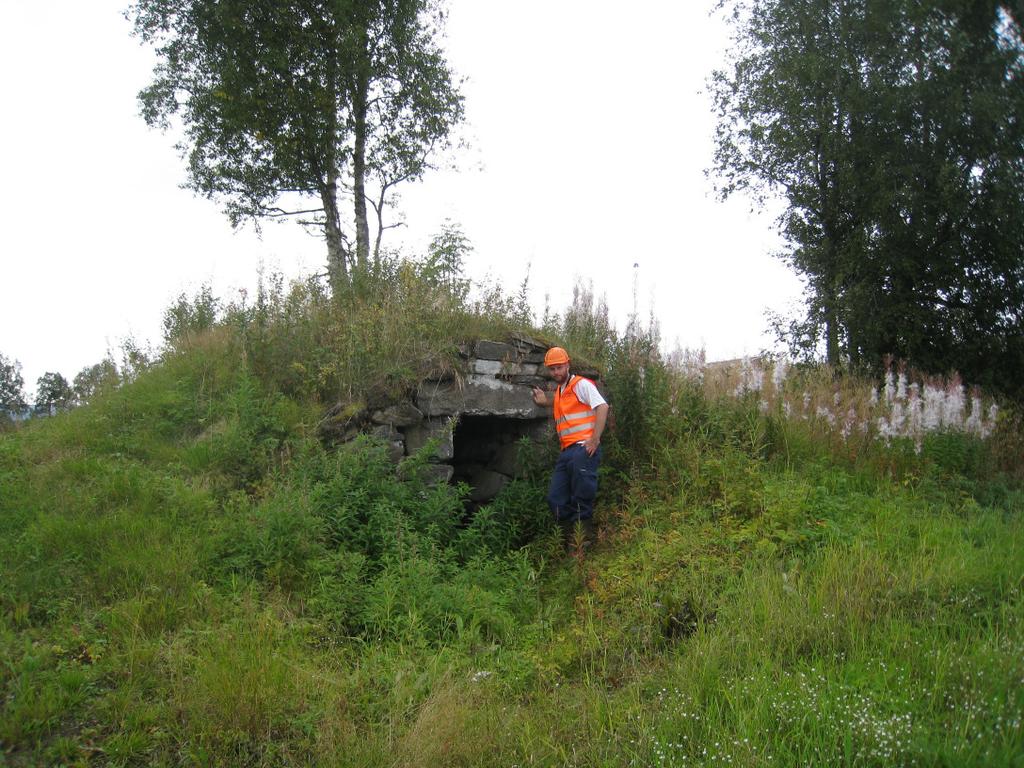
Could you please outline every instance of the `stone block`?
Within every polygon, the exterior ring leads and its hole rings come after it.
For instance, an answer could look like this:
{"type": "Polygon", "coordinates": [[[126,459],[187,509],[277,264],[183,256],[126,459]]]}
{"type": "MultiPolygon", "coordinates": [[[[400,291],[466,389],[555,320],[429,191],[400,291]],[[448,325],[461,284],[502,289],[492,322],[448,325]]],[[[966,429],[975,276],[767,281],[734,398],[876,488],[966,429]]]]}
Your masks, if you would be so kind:
{"type": "Polygon", "coordinates": [[[512,345],[505,343],[482,340],[477,342],[474,348],[474,356],[480,359],[504,361],[502,360],[516,360],[519,356],[517,350],[512,345]]]}
{"type": "Polygon", "coordinates": [[[511,361],[497,362],[499,361],[479,361],[486,364],[486,370],[479,370],[478,373],[489,373],[506,379],[512,376],[524,375],[537,376],[538,367],[536,364],[511,361]]]}
{"type": "Polygon", "coordinates": [[[557,439],[553,419],[549,418],[543,420],[539,420],[532,426],[528,429],[527,434],[531,440],[537,443],[554,443],[557,439]]]}
{"type": "Polygon", "coordinates": [[[367,418],[367,410],[365,404],[360,401],[350,403],[340,402],[335,405],[326,412],[317,427],[317,431],[322,439],[329,443],[342,443],[354,439],[367,418]]]}
{"type": "Polygon", "coordinates": [[[501,379],[514,385],[530,387],[537,386],[543,389],[551,384],[551,380],[537,375],[504,375],[500,376],[501,379]]]}
{"type": "Polygon", "coordinates": [[[529,387],[509,383],[490,376],[470,375],[460,386],[458,382],[425,382],[417,389],[416,404],[429,417],[460,414],[504,416],[510,418],[540,418],[547,415],[548,409],[534,405],[529,387]]]}
{"type": "Polygon", "coordinates": [[[500,445],[496,451],[495,455],[488,468],[503,475],[514,477],[518,474],[520,469],[519,454],[520,447],[517,441],[500,445]]]}
{"type": "Polygon", "coordinates": [[[434,486],[450,482],[454,472],[454,468],[449,464],[431,464],[424,467],[425,479],[428,485],[434,486]]]}
{"type": "Polygon", "coordinates": [[[405,455],[405,443],[403,435],[389,425],[382,425],[374,428],[370,433],[375,437],[385,442],[387,446],[389,459],[394,463],[398,463],[405,455]]]}
{"type": "Polygon", "coordinates": [[[471,361],[471,370],[473,373],[487,375],[494,375],[502,372],[503,365],[500,361],[484,359],[476,359],[471,361]]]}
{"type": "Polygon", "coordinates": [[[438,438],[438,446],[432,458],[437,460],[444,461],[450,460],[454,455],[453,432],[450,426],[450,418],[432,418],[404,430],[406,451],[410,455],[416,453],[432,438],[438,438]]]}
{"type": "Polygon", "coordinates": [[[515,345],[528,351],[539,351],[542,355],[549,346],[523,333],[516,331],[512,331],[509,335],[515,345]]]}
{"type": "Polygon", "coordinates": [[[423,420],[423,413],[412,404],[407,402],[402,402],[374,412],[371,417],[372,422],[379,425],[387,425],[398,428],[407,427],[418,423],[423,420]]]}
{"type": "Polygon", "coordinates": [[[479,502],[493,499],[508,482],[509,478],[501,473],[485,469],[473,474],[470,479],[471,491],[470,500],[479,502]]]}

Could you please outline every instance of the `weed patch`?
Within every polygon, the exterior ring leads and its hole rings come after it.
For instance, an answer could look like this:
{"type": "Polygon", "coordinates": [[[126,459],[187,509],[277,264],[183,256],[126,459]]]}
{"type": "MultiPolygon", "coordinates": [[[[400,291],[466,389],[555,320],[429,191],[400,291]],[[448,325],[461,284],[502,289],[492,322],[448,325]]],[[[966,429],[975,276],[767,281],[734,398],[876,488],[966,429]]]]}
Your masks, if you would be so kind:
{"type": "MultiPolygon", "coordinates": [[[[564,317],[548,315],[540,331],[604,365],[616,423],[605,432],[597,547],[565,557],[544,501],[549,456],[526,452],[523,473],[483,508],[466,505],[466,487],[431,482],[430,446],[395,465],[383,445],[367,438],[328,450],[311,435],[326,406],[409,389],[421,375],[450,372],[459,343],[524,322],[523,308],[495,287],[473,300],[443,265],[388,261],[347,295],[331,298],[316,284],[264,280],[253,301],[219,302],[208,294],[177,302],[165,317],[166,346],[158,360],[133,368],[126,384],[94,393],[86,407],[0,433],[0,763],[15,765],[637,765],[1012,765],[1020,763],[1024,706],[1022,494],[1013,412],[953,407],[937,430],[898,434],[893,418],[925,418],[925,396],[894,375],[872,403],[863,381],[815,371],[695,378],[660,358],[656,324],[614,332],[595,297],[582,290],[564,317]],[[888,440],[875,421],[884,410],[888,440]]],[[[946,387],[942,403],[956,405],[956,390],[946,387]]]]}

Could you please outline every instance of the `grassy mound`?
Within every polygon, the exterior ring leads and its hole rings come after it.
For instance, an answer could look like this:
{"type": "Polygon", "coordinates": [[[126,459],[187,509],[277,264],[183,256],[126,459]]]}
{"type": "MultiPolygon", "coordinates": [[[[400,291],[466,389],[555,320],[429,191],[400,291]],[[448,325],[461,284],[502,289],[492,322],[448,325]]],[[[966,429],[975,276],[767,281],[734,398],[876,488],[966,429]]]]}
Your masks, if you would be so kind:
{"type": "MultiPolygon", "coordinates": [[[[168,345],[157,363],[81,408],[0,436],[0,765],[610,765],[1019,765],[1024,758],[1024,588],[1019,451],[1010,417],[988,438],[946,429],[915,440],[846,440],[826,423],[795,418],[752,392],[723,392],[663,362],[653,328],[616,335],[585,291],[566,314],[529,329],[523,304],[494,288],[472,303],[457,283],[440,283],[412,265],[394,264],[374,284],[332,301],[311,285],[271,283],[252,301],[222,306],[206,293],[180,302],[167,313],[168,345]],[[598,549],[587,557],[563,554],[543,502],[549,456],[532,456],[523,475],[470,519],[464,513],[465,488],[428,484],[425,452],[397,466],[369,439],[326,451],[314,429],[327,404],[381,389],[402,392],[426,372],[452,363],[458,343],[516,328],[558,340],[606,369],[617,421],[605,440],[598,549]]],[[[817,385],[811,371],[790,383],[795,394],[817,385]]]]}

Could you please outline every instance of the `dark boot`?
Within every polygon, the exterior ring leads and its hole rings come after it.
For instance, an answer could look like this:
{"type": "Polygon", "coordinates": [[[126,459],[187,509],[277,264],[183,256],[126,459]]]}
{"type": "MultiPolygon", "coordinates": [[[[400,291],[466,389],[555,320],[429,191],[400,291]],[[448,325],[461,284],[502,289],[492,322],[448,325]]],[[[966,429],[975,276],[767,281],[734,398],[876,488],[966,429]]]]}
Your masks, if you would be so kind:
{"type": "Polygon", "coordinates": [[[561,538],[564,551],[570,552],[574,549],[576,520],[566,520],[557,522],[561,530],[561,538]]]}
{"type": "Polygon", "coordinates": [[[594,519],[592,517],[580,520],[583,536],[584,548],[589,549],[596,545],[597,539],[597,528],[594,519]]]}

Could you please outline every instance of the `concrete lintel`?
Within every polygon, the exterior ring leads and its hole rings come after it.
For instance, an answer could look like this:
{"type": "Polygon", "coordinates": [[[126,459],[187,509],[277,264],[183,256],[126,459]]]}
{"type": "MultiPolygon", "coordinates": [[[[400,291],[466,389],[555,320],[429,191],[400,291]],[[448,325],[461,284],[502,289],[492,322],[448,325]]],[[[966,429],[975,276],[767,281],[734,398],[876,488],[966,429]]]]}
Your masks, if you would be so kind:
{"type": "Polygon", "coordinates": [[[460,386],[454,382],[424,382],[418,389],[416,399],[417,406],[429,417],[463,414],[472,415],[490,415],[512,418],[541,418],[547,415],[547,409],[536,406],[533,402],[530,387],[521,385],[515,385],[490,376],[470,375],[460,386]]]}

